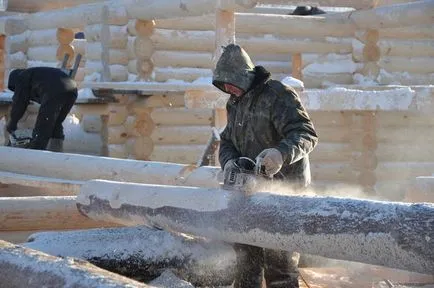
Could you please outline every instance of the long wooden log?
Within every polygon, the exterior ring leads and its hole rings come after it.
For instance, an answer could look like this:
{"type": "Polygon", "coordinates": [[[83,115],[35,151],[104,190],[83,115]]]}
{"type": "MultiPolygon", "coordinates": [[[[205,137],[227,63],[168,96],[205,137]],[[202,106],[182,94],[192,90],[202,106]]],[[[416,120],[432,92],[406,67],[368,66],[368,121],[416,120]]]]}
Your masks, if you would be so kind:
{"type": "Polygon", "coordinates": [[[114,2],[110,3],[94,3],[81,5],[58,10],[48,11],[44,11],[30,14],[28,17],[28,26],[35,30],[39,30],[62,27],[73,28],[81,28],[89,25],[102,23],[103,13],[103,9],[108,8],[108,17],[107,24],[114,25],[126,25],[129,19],[124,7],[119,3],[114,2]],[[50,19],[50,21],[46,21],[46,19],[50,19]]]}
{"type": "Polygon", "coordinates": [[[387,71],[394,72],[403,72],[421,74],[425,74],[434,73],[434,57],[409,57],[387,56],[381,58],[378,63],[379,66],[387,71]]]}
{"type": "Polygon", "coordinates": [[[129,226],[138,225],[156,225],[161,228],[228,242],[242,243],[267,248],[294,251],[337,259],[354,261],[429,274],[433,272],[434,262],[434,226],[432,222],[434,218],[434,205],[429,203],[413,205],[401,203],[324,197],[293,196],[269,193],[258,193],[248,196],[219,189],[207,189],[183,187],[162,186],[104,181],[90,181],[83,185],[77,200],[77,207],[84,214],[94,219],[105,219],[129,226]]]}
{"type": "MultiPolygon", "coordinates": [[[[317,16],[310,17],[287,15],[259,14],[246,13],[235,13],[236,25],[235,29],[237,33],[265,34],[284,35],[299,37],[302,36],[306,37],[321,36],[344,37],[348,37],[353,35],[356,28],[354,24],[345,19],[336,19],[317,16]],[[259,22],[264,25],[254,25],[259,22]]],[[[155,28],[182,30],[215,30],[215,18],[211,15],[205,15],[203,16],[166,19],[157,19],[155,28]]]]}
{"type": "Polygon", "coordinates": [[[389,5],[366,10],[361,10],[344,13],[338,13],[327,16],[336,19],[346,19],[353,22],[356,27],[360,29],[371,29],[392,28],[396,28],[405,26],[424,25],[432,24],[432,18],[431,16],[434,12],[434,3],[429,0],[422,1],[419,1],[408,3],[389,5]]]}
{"type": "Polygon", "coordinates": [[[397,39],[402,39],[406,40],[411,39],[434,39],[434,24],[430,24],[428,25],[424,25],[420,26],[420,25],[395,28],[388,28],[379,30],[379,35],[380,39],[386,38],[397,39]]]}
{"type": "Polygon", "coordinates": [[[0,240],[0,268],[3,273],[0,273],[0,282],[10,287],[45,287],[49,286],[56,287],[128,287],[153,287],[142,283],[107,271],[97,267],[87,262],[70,258],[60,258],[35,250],[16,245],[0,240]]]}
{"type": "MultiPolygon", "coordinates": [[[[214,167],[197,167],[186,165],[166,163],[147,162],[132,160],[125,160],[85,155],[62,153],[53,153],[46,151],[35,151],[31,150],[6,147],[0,147],[0,153],[2,161],[0,161],[0,171],[5,171],[37,176],[74,180],[105,179],[142,183],[149,183],[175,185],[197,186],[206,187],[218,187],[219,183],[218,176],[220,172],[220,168],[214,167]],[[44,163],[43,169],[34,169],[34,167],[40,167],[40,163],[44,163]]],[[[201,151],[197,151],[198,155],[201,151]]]]}
{"type": "MultiPolygon", "coordinates": [[[[18,185],[26,187],[30,187],[40,189],[48,192],[38,196],[70,196],[78,194],[81,186],[83,184],[82,181],[67,180],[61,179],[56,179],[44,177],[31,176],[23,174],[14,173],[6,172],[0,172],[0,184],[12,185],[18,185]]],[[[27,196],[21,194],[19,190],[17,189],[15,197],[23,196],[27,196]]]]}
{"type": "Polygon", "coordinates": [[[351,7],[357,9],[368,9],[376,6],[380,6],[411,2],[413,1],[401,0],[378,0],[380,1],[364,0],[354,2],[346,0],[297,0],[263,0],[259,2],[263,4],[298,5],[302,5],[300,4],[307,5],[317,6],[332,7],[351,7]]]}
{"type": "Polygon", "coordinates": [[[124,227],[120,228],[98,229],[75,231],[36,233],[30,236],[30,241],[21,245],[29,248],[60,257],[71,257],[84,259],[99,267],[143,282],[147,282],[161,274],[164,269],[173,269],[183,278],[196,285],[205,286],[230,285],[233,275],[233,269],[235,262],[235,254],[231,246],[223,243],[197,240],[170,233],[163,230],[152,229],[145,227],[124,227]]]}
{"type": "Polygon", "coordinates": [[[413,179],[416,177],[423,175],[430,175],[434,169],[434,162],[398,162],[392,161],[390,162],[379,162],[375,171],[376,177],[379,180],[390,180],[392,181],[398,179],[413,179]]]}
{"type": "MultiPolygon", "coordinates": [[[[349,53],[352,51],[351,40],[343,38],[336,39],[332,38],[315,39],[280,37],[276,37],[271,35],[263,37],[241,34],[237,36],[237,42],[245,48],[250,53],[265,53],[263,52],[280,54],[287,53],[297,53],[301,52],[306,53],[349,53]]],[[[161,50],[175,50],[198,51],[213,51],[215,34],[213,31],[181,31],[165,29],[156,29],[151,38],[156,49],[161,50]]]]}
{"type": "Polygon", "coordinates": [[[380,85],[387,85],[399,83],[401,85],[409,86],[414,85],[431,85],[434,80],[434,73],[426,74],[416,74],[414,73],[410,74],[406,72],[389,72],[381,69],[377,78],[380,85]]]}
{"type": "Polygon", "coordinates": [[[5,41],[5,45],[4,49],[8,54],[12,54],[20,51],[26,53],[29,45],[28,42],[27,38],[27,34],[26,32],[20,34],[7,36],[6,40],[5,41]]]}
{"type": "Polygon", "coordinates": [[[113,227],[118,225],[102,221],[95,221],[85,217],[78,212],[75,206],[75,196],[35,196],[31,197],[0,197],[0,217],[2,220],[0,224],[0,231],[45,230],[55,230],[78,229],[105,227],[113,227]]]}
{"type": "Polygon", "coordinates": [[[171,144],[163,145],[164,144],[154,146],[153,150],[149,158],[152,162],[153,161],[188,164],[193,165],[198,162],[199,159],[203,152],[206,148],[206,143],[202,144],[203,145],[198,144],[192,145],[175,145],[171,144]]]}
{"type": "Polygon", "coordinates": [[[101,2],[101,0],[64,0],[60,1],[56,0],[7,0],[6,10],[9,11],[31,13],[42,11],[51,10],[56,10],[90,3],[101,2]]]}
{"type": "Polygon", "coordinates": [[[197,109],[175,108],[157,108],[152,110],[151,117],[156,126],[165,125],[178,125],[182,126],[187,125],[196,125],[211,126],[213,122],[213,113],[212,109],[197,109]]]}
{"type": "MultiPolygon", "coordinates": [[[[126,35],[126,30],[125,26],[109,25],[109,33],[110,37],[108,45],[109,48],[125,49],[127,47],[128,39],[126,35]]],[[[89,25],[85,27],[84,31],[86,39],[89,43],[94,42],[101,42],[102,38],[103,24],[95,24],[93,25],[89,25]]]]}
{"type": "Polygon", "coordinates": [[[409,188],[405,195],[405,200],[411,202],[434,202],[434,176],[421,176],[417,177],[412,181],[410,189],[409,188]]]}
{"type": "Polygon", "coordinates": [[[206,144],[211,134],[211,126],[159,126],[151,133],[151,138],[156,145],[163,144],[177,144],[181,145],[196,144],[206,144]]]}
{"type": "Polygon", "coordinates": [[[13,16],[9,17],[4,17],[0,18],[0,34],[3,35],[14,35],[23,33],[29,28],[28,24],[25,20],[18,17],[14,17],[13,16]]]}
{"type": "Polygon", "coordinates": [[[154,80],[158,82],[163,82],[171,80],[181,80],[191,82],[199,78],[204,77],[212,77],[212,69],[194,68],[173,68],[159,67],[155,67],[153,73],[154,80]]]}

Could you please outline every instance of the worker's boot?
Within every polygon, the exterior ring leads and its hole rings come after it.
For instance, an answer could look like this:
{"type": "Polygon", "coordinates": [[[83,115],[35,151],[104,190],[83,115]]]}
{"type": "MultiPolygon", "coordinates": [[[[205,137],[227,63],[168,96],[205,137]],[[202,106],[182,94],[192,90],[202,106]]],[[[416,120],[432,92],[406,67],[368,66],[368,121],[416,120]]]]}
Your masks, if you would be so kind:
{"type": "Polygon", "coordinates": [[[53,152],[63,152],[63,144],[64,140],[63,139],[51,138],[48,144],[47,150],[53,152]]]}

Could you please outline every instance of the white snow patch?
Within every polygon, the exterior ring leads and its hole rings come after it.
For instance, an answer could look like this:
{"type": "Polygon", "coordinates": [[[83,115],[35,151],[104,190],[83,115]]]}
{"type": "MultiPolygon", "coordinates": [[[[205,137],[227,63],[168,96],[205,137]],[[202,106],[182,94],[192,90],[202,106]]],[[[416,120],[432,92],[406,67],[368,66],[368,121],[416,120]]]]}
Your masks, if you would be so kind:
{"type": "Polygon", "coordinates": [[[112,208],[116,209],[121,207],[121,205],[128,205],[147,207],[155,209],[167,206],[194,210],[203,212],[208,211],[219,211],[227,208],[230,198],[231,193],[222,193],[220,189],[191,187],[156,185],[129,183],[101,180],[93,180],[87,182],[82,186],[81,191],[77,198],[77,203],[85,205],[90,205],[90,196],[95,196],[95,191],[98,191],[97,197],[102,200],[108,200],[112,208]]]}
{"type": "Polygon", "coordinates": [[[84,81],[91,82],[98,82],[101,78],[101,74],[97,72],[94,72],[94,73],[87,75],[84,77],[84,81]]]}
{"type": "Polygon", "coordinates": [[[313,63],[308,65],[302,70],[303,74],[322,73],[330,73],[334,74],[341,73],[354,73],[360,66],[360,64],[356,63],[349,59],[337,60],[333,60],[329,59],[334,62],[313,63]]]}
{"type": "Polygon", "coordinates": [[[317,110],[325,109],[338,110],[407,110],[409,109],[416,94],[416,92],[409,87],[378,91],[373,91],[349,89],[337,87],[332,87],[325,89],[316,89],[308,90],[303,92],[304,100],[308,109],[317,110]]]}
{"type": "Polygon", "coordinates": [[[165,270],[160,276],[149,283],[149,284],[159,288],[195,288],[192,284],[177,277],[174,273],[169,270],[165,270]]]}
{"type": "Polygon", "coordinates": [[[281,81],[283,84],[288,85],[295,88],[304,88],[304,82],[296,78],[289,76],[286,77],[281,80],[281,81]]]}
{"type": "Polygon", "coordinates": [[[353,76],[354,83],[357,84],[367,86],[378,86],[378,82],[376,82],[373,78],[369,76],[365,76],[361,74],[357,73],[356,72],[353,76]]]}

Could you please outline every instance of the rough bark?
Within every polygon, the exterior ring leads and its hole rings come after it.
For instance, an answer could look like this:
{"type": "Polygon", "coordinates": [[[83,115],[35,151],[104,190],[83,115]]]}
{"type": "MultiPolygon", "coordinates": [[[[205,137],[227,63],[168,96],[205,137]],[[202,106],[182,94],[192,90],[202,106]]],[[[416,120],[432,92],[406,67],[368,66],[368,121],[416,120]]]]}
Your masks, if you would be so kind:
{"type": "Polygon", "coordinates": [[[429,274],[434,272],[434,259],[434,205],[426,203],[422,204],[412,204],[326,197],[311,197],[300,195],[286,195],[263,192],[248,196],[224,190],[139,184],[130,184],[105,181],[89,181],[83,186],[77,199],[77,207],[84,214],[94,219],[103,219],[120,223],[128,226],[137,225],[156,225],[162,228],[228,242],[235,242],[275,249],[294,251],[337,259],[354,261],[429,274]]]}
{"type": "Polygon", "coordinates": [[[231,245],[222,243],[190,238],[160,230],[144,227],[127,227],[123,228],[95,229],[88,230],[59,232],[44,232],[31,235],[27,243],[23,243],[23,246],[49,254],[64,257],[71,257],[84,259],[97,266],[106,270],[126,276],[137,280],[146,282],[158,276],[166,269],[175,269],[182,278],[196,284],[207,285],[229,284],[233,274],[233,268],[235,261],[235,255],[231,245]]]}
{"type": "Polygon", "coordinates": [[[96,287],[150,287],[150,286],[104,270],[94,266],[85,261],[71,258],[61,258],[53,256],[31,249],[16,245],[0,240],[0,271],[0,283],[9,287],[27,287],[31,288],[48,287],[73,287],[77,288],[96,287]]]}

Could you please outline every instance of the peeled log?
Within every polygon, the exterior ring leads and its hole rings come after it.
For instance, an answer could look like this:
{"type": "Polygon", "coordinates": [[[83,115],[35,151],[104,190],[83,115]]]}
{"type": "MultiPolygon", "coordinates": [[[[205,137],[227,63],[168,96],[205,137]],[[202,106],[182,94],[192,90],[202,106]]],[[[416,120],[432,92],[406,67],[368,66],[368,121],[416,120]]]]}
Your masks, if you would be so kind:
{"type": "MultiPolygon", "coordinates": [[[[110,48],[125,49],[127,45],[128,40],[127,33],[125,26],[121,26],[109,25],[110,37],[110,41],[107,46],[110,48]]],[[[102,38],[102,34],[101,36],[103,25],[101,24],[97,24],[93,25],[89,25],[85,27],[84,31],[87,42],[101,42],[102,38]]]]}
{"type": "Polygon", "coordinates": [[[151,58],[153,53],[154,53],[154,44],[152,39],[148,37],[143,38],[141,37],[136,37],[134,40],[134,54],[138,60],[139,59],[147,60],[151,58]]]}
{"type": "Polygon", "coordinates": [[[7,54],[12,54],[20,51],[26,53],[29,45],[28,42],[27,37],[27,33],[23,33],[15,35],[7,36],[5,40],[5,46],[4,50],[7,51],[7,54]]]}
{"type": "Polygon", "coordinates": [[[157,125],[181,125],[179,126],[188,125],[198,125],[211,126],[213,122],[213,109],[201,109],[173,108],[157,108],[152,110],[151,115],[153,122],[157,125]]]}
{"type": "Polygon", "coordinates": [[[400,39],[408,40],[409,39],[434,39],[434,24],[428,24],[430,25],[425,25],[419,26],[421,25],[403,27],[395,28],[379,29],[379,35],[381,39],[385,38],[400,39]]]}
{"type": "Polygon", "coordinates": [[[394,72],[403,72],[419,74],[423,74],[434,73],[434,57],[410,57],[386,56],[381,58],[378,63],[379,66],[387,71],[394,72]]]}
{"type": "Polygon", "coordinates": [[[388,72],[381,68],[379,75],[377,79],[380,85],[389,85],[399,83],[400,85],[404,85],[408,86],[413,85],[431,85],[434,81],[434,73],[428,74],[410,74],[406,72],[388,72]]]}
{"type": "Polygon", "coordinates": [[[151,133],[151,138],[155,144],[177,144],[181,145],[198,144],[207,144],[208,140],[211,135],[211,126],[159,126],[151,133]]]}
{"type": "Polygon", "coordinates": [[[120,226],[102,221],[97,221],[87,218],[81,214],[77,210],[75,206],[75,196],[35,196],[33,197],[0,197],[0,227],[0,231],[13,231],[36,230],[54,230],[77,229],[82,229],[91,228],[120,226]]]}
{"type": "Polygon", "coordinates": [[[5,273],[0,273],[0,283],[7,283],[8,287],[83,287],[141,287],[145,288],[150,286],[99,268],[82,260],[67,258],[61,258],[46,254],[42,252],[16,245],[0,240],[0,270],[5,273]]]}
{"type": "Polygon", "coordinates": [[[37,30],[31,30],[28,37],[28,43],[30,47],[45,46],[64,44],[66,45],[71,43],[74,39],[74,33],[72,29],[62,29],[62,30],[53,28],[55,29],[37,30]]]}
{"type": "Polygon", "coordinates": [[[148,79],[151,75],[152,74],[154,69],[154,65],[152,60],[144,60],[140,59],[136,61],[136,71],[139,76],[143,79],[148,79]]]}
{"type": "Polygon", "coordinates": [[[80,211],[93,219],[105,219],[129,226],[140,225],[155,225],[164,229],[232,243],[241,243],[273,249],[293,251],[337,259],[353,261],[430,274],[434,266],[434,241],[430,241],[434,236],[434,204],[412,204],[326,197],[293,196],[268,193],[257,193],[250,196],[244,196],[239,193],[216,189],[148,185],[95,180],[84,184],[77,199],[77,206],[80,211]]]}
{"type": "Polygon", "coordinates": [[[204,68],[211,69],[213,65],[212,60],[212,52],[204,52],[182,51],[168,51],[158,50],[153,53],[152,59],[156,67],[183,67],[200,68],[204,68]]]}
{"type": "Polygon", "coordinates": [[[11,54],[5,55],[4,60],[4,65],[5,69],[23,68],[23,69],[27,68],[27,58],[26,56],[22,51],[11,54]]]}
{"type": "MultiPolygon", "coordinates": [[[[187,165],[165,163],[147,162],[132,160],[113,159],[86,155],[61,153],[4,147],[0,147],[0,171],[5,171],[45,177],[75,180],[106,179],[142,183],[147,183],[209,187],[219,187],[218,175],[222,169],[215,167],[198,167],[187,165]],[[39,167],[40,163],[44,163],[44,169],[34,169],[34,167],[39,167]]],[[[198,156],[202,151],[197,151],[198,156]]]]}
{"type": "MultiPolygon", "coordinates": [[[[264,53],[265,50],[268,53],[333,53],[348,53],[352,52],[351,41],[345,38],[337,38],[327,39],[330,37],[314,39],[282,37],[268,36],[262,37],[245,34],[237,35],[237,42],[245,48],[250,53],[264,53]]],[[[172,30],[156,29],[151,38],[157,50],[175,50],[198,51],[212,51],[214,46],[214,41],[215,35],[214,31],[182,31],[172,30]]]]}
{"type": "MultiPolygon", "coordinates": [[[[112,49],[108,49],[108,56],[106,60],[108,65],[109,64],[116,64],[127,65],[128,63],[128,55],[126,50],[124,49],[118,49],[110,48],[112,49]]],[[[102,45],[100,42],[91,42],[87,44],[86,49],[86,58],[90,60],[100,60],[102,57],[103,50],[102,45]]]]}
{"type": "Polygon", "coordinates": [[[235,254],[232,247],[228,244],[213,242],[200,241],[174,234],[161,230],[152,229],[145,227],[123,227],[121,228],[97,229],[77,231],[35,233],[31,235],[31,242],[24,243],[23,246],[53,255],[57,255],[61,257],[71,257],[84,259],[101,268],[138,280],[146,282],[160,275],[163,269],[175,269],[183,278],[190,282],[205,284],[212,286],[222,282],[229,285],[233,276],[233,269],[235,262],[235,254]]]}
{"type": "Polygon", "coordinates": [[[399,40],[385,39],[381,39],[377,44],[379,47],[382,55],[387,56],[396,56],[419,57],[434,57],[434,41],[430,39],[420,40],[399,40]]]}
{"type": "Polygon", "coordinates": [[[170,80],[182,80],[187,82],[191,82],[201,77],[212,77],[212,69],[192,68],[176,68],[154,67],[154,80],[158,82],[164,82],[170,80]]]}
{"type": "Polygon", "coordinates": [[[158,145],[154,146],[152,153],[148,158],[152,161],[175,163],[192,164],[197,163],[197,162],[205,149],[206,149],[206,144],[200,145],[195,145],[191,144],[189,145],[158,145]]]}

